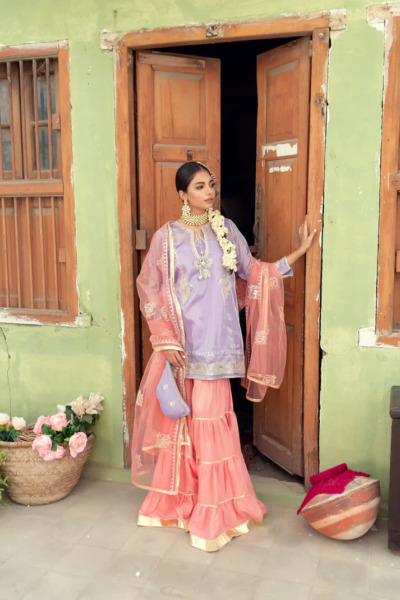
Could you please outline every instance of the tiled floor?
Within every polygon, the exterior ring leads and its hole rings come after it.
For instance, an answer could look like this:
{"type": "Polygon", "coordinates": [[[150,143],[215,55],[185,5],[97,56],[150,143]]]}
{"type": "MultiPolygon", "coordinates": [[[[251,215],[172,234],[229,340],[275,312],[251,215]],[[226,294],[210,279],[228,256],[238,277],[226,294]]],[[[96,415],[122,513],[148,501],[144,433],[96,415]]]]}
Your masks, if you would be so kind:
{"type": "Polygon", "coordinates": [[[180,530],[139,528],[135,523],[137,512],[145,493],[129,485],[82,479],[70,496],[56,503],[45,506],[27,507],[14,504],[0,506],[0,598],[32,600],[116,599],[121,600],[193,599],[221,600],[335,600],[398,599],[400,595],[400,558],[387,551],[387,524],[383,519],[365,536],[353,542],[340,542],[327,539],[313,531],[296,513],[295,508],[269,505],[265,526],[234,540],[217,553],[207,553],[190,547],[187,534],[180,530]]]}

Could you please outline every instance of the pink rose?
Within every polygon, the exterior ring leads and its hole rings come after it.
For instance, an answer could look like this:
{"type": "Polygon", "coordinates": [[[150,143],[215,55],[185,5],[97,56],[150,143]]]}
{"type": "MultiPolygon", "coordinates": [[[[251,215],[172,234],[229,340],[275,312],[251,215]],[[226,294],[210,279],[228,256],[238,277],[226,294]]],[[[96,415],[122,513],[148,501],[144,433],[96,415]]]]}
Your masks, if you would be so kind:
{"type": "Polygon", "coordinates": [[[18,431],[19,431],[25,427],[26,427],[26,420],[21,417],[13,417],[12,420],[12,424],[15,430],[18,431]]]}
{"type": "Polygon", "coordinates": [[[40,435],[42,432],[42,425],[45,424],[50,425],[50,416],[44,417],[46,416],[40,416],[37,420],[34,427],[33,431],[35,434],[40,435]]]}
{"type": "Polygon", "coordinates": [[[61,431],[63,427],[67,425],[66,415],[65,414],[60,412],[50,417],[50,426],[56,431],[61,431]]]}
{"type": "Polygon", "coordinates": [[[64,447],[60,445],[58,445],[56,450],[54,451],[51,450],[42,456],[43,460],[48,461],[52,461],[58,459],[60,459],[65,455],[66,451],[64,447]]]}
{"type": "Polygon", "coordinates": [[[69,441],[69,445],[70,453],[73,458],[76,458],[77,454],[82,452],[85,448],[87,443],[87,436],[84,432],[79,432],[72,435],[69,441]]]}
{"type": "Polygon", "coordinates": [[[7,425],[9,423],[10,419],[9,415],[5,413],[0,413],[0,425],[7,425]]]}
{"type": "Polygon", "coordinates": [[[32,448],[37,451],[42,458],[49,452],[51,451],[52,443],[51,437],[47,435],[42,435],[36,438],[35,438],[32,444],[32,448]]]}

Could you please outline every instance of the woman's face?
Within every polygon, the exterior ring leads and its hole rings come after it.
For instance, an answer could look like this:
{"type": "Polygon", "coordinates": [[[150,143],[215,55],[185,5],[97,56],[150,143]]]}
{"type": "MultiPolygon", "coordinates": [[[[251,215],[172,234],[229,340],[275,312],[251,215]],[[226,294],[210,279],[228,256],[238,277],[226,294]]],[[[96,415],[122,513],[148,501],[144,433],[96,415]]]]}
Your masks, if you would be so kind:
{"type": "Polygon", "coordinates": [[[215,181],[206,170],[199,170],[194,176],[190,183],[186,192],[180,191],[179,194],[182,200],[187,199],[192,215],[201,214],[207,209],[212,208],[215,198],[215,181]]]}

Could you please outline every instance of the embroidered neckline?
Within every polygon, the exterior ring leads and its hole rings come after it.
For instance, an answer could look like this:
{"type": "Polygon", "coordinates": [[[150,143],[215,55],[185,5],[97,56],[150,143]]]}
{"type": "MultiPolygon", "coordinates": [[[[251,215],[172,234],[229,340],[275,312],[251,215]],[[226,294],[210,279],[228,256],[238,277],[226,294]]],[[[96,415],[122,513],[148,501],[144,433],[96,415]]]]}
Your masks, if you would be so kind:
{"type": "Polygon", "coordinates": [[[190,242],[195,259],[193,263],[195,267],[199,272],[198,279],[202,280],[210,278],[210,269],[213,263],[213,258],[209,256],[209,242],[208,237],[205,231],[202,231],[203,236],[198,236],[198,230],[189,230],[190,242]],[[196,241],[203,242],[205,246],[204,252],[199,252],[196,246],[196,241]]]}

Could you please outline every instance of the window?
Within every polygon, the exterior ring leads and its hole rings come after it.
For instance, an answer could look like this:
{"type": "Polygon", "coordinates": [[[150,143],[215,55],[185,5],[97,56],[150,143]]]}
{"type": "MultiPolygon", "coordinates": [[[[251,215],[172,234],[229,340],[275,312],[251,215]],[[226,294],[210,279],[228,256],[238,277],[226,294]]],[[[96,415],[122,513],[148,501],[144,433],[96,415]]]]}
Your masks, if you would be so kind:
{"type": "Polygon", "coordinates": [[[0,307],[6,308],[9,312],[66,321],[77,313],[75,275],[74,226],[72,187],[70,179],[71,161],[71,135],[69,105],[69,86],[68,49],[61,47],[40,51],[29,49],[12,53],[11,49],[0,50],[0,307]]]}

